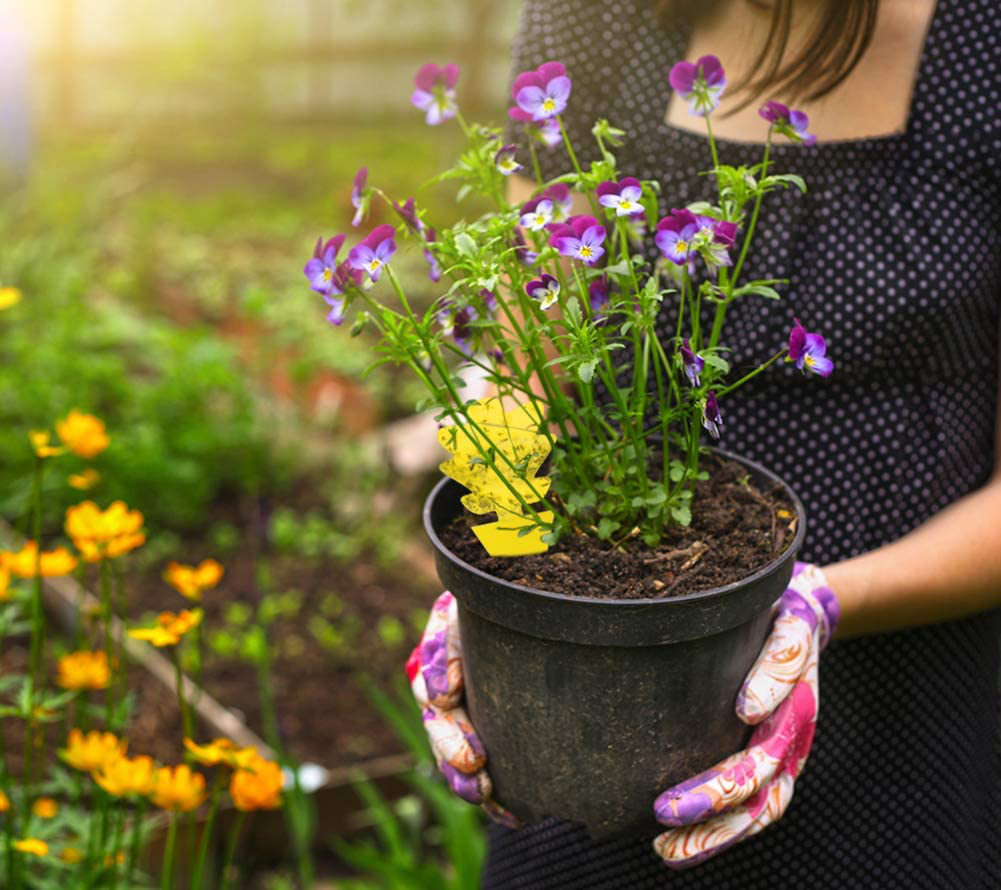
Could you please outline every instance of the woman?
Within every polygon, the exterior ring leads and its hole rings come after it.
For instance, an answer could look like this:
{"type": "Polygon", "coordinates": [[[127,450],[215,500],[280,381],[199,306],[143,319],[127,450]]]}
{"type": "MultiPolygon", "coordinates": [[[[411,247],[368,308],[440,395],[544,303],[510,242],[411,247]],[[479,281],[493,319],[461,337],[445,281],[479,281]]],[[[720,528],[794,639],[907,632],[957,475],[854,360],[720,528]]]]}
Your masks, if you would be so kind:
{"type": "MultiPolygon", "coordinates": [[[[728,405],[723,445],[775,468],[806,500],[811,521],[801,558],[820,566],[841,607],[836,638],[820,656],[824,685],[817,734],[793,801],[775,825],[684,871],[668,870],[652,852],[649,836],[593,843],[581,828],[557,821],[518,830],[492,825],[485,888],[765,888],[781,883],[803,888],[995,888],[1001,886],[1001,782],[998,679],[1001,590],[1001,473],[997,462],[1001,293],[1001,129],[997,101],[1001,85],[1001,28],[995,0],[707,0],[654,4],[641,0],[527,0],[515,49],[515,72],[554,58],[564,63],[575,85],[565,124],[578,153],[589,161],[590,127],[601,116],[629,133],[617,156],[623,174],[661,181],[666,210],[709,197],[705,132],[669,87],[667,73],[676,61],[715,52],[732,74],[744,71],[744,89],[730,89],[713,121],[723,163],[752,165],[759,160],[763,127],[756,110],[765,99],[792,101],[809,114],[818,144],[773,149],[776,170],[802,174],[811,192],[769,195],[747,274],[756,278],[789,278],[784,312],[742,300],[726,318],[735,360],[753,359],[783,339],[790,314],[827,334],[838,369],[824,386],[805,386],[793,372],[762,375],[728,405]]],[[[565,157],[544,159],[546,177],[563,170],[565,157]]],[[[533,184],[523,181],[513,200],[527,198],[533,184]]]]}

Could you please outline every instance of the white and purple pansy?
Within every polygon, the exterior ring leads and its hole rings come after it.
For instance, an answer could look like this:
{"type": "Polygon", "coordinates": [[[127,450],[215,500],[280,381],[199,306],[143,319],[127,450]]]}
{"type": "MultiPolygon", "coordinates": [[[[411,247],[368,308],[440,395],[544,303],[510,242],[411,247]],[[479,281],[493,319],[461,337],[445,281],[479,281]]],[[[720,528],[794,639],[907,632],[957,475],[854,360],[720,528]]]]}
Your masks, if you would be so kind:
{"type": "Polygon", "coordinates": [[[680,266],[693,265],[696,251],[693,242],[700,231],[697,218],[688,209],[673,209],[670,216],[663,218],[658,222],[655,237],[655,243],[663,255],[673,263],[680,266]]]}
{"type": "Polygon", "coordinates": [[[470,304],[455,311],[452,321],[452,335],[460,351],[467,356],[472,355],[474,340],[474,329],[471,324],[480,316],[475,307],[470,304]]]}
{"type": "Polygon", "coordinates": [[[396,251],[395,236],[395,227],[388,224],[382,224],[373,229],[365,239],[350,251],[348,255],[348,262],[351,268],[365,272],[373,283],[378,281],[386,264],[396,251]]]}
{"type": "Polygon", "coordinates": [[[605,253],[603,245],[606,235],[606,229],[593,216],[576,216],[569,219],[567,223],[551,225],[549,242],[561,255],[577,260],[587,265],[595,265],[605,253]]]}
{"type": "Polygon", "coordinates": [[[553,220],[556,222],[562,222],[568,219],[571,213],[573,200],[568,186],[563,183],[557,183],[549,187],[542,193],[541,197],[552,202],[553,206],[553,220]]]}
{"type": "Polygon", "coordinates": [[[495,155],[494,162],[497,169],[503,176],[509,176],[524,169],[523,165],[517,161],[516,156],[518,150],[518,146],[514,144],[508,144],[501,147],[495,155]]]}
{"type": "Polygon", "coordinates": [[[562,135],[558,120],[554,118],[547,118],[543,120],[534,120],[533,115],[516,106],[508,109],[508,115],[511,119],[525,124],[531,137],[540,142],[549,149],[556,148],[562,141],[562,135]]]}
{"type": "Polygon", "coordinates": [[[559,281],[553,276],[544,272],[539,279],[530,281],[524,288],[528,296],[539,303],[542,310],[547,310],[558,301],[560,290],[559,281]]]}
{"type": "Polygon", "coordinates": [[[809,118],[804,112],[790,109],[786,104],[772,100],[764,104],[759,110],[759,115],[771,124],[771,128],[793,141],[810,147],[816,143],[816,136],[808,132],[809,118]]]}
{"type": "Polygon", "coordinates": [[[643,191],[641,181],[632,177],[626,177],[618,182],[606,181],[599,184],[596,191],[599,203],[603,206],[613,211],[617,217],[636,217],[644,215],[644,208],[641,202],[643,191]]]}
{"type": "Polygon", "coordinates": [[[426,113],[425,120],[430,125],[438,125],[454,117],[458,111],[455,93],[455,88],[459,74],[459,67],[453,63],[442,66],[432,63],[427,63],[420,68],[415,76],[415,89],[411,97],[411,103],[417,108],[426,113]]]}
{"type": "Polygon", "coordinates": [[[491,289],[483,288],[479,293],[484,308],[488,315],[492,316],[496,314],[498,306],[496,294],[491,289]]]}
{"type": "Polygon", "coordinates": [[[538,259],[539,254],[530,248],[520,228],[515,228],[513,235],[513,246],[516,257],[521,264],[529,267],[534,265],[538,259]]]}
{"type": "Polygon", "coordinates": [[[669,77],[670,85],[689,105],[690,113],[699,116],[705,116],[717,108],[727,84],[725,72],[719,59],[714,55],[706,55],[701,57],[694,63],[683,61],[677,63],[672,67],[669,77]]]}
{"type": "Polygon", "coordinates": [[[588,287],[589,303],[594,321],[597,326],[603,326],[607,321],[606,311],[610,302],[610,291],[608,278],[603,275],[592,281],[588,287]]]}
{"type": "Polygon", "coordinates": [[[541,231],[554,221],[554,205],[552,201],[540,196],[527,201],[521,209],[520,224],[530,231],[541,231]]]}
{"type": "Polygon", "coordinates": [[[347,236],[340,234],[324,242],[322,238],[318,239],[314,248],[313,257],[309,260],[304,268],[304,273],[308,280],[311,288],[324,296],[343,293],[337,275],[337,256],[347,236]]]}
{"type": "Polygon", "coordinates": [[[513,98],[521,110],[530,115],[533,121],[540,121],[558,116],[565,110],[571,92],[572,84],[562,63],[551,61],[542,64],[534,71],[523,72],[515,79],[512,89],[513,98]]]}
{"type": "Polygon", "coordinates": [[[825,338],[818,333],[807,332],[799,319],[795,317],[789,340],[789,351],[788,360],[794,362],[797,368],[805,373],[809,372],[825,378],[830,376],[834,368],[834,362],[826,356],[827,348],[825,338]]]}
{"type": "Polygon", "coordinates": [[[370,191],[367,187],[367,180],[368,172],[367,167],[362,167],[357,172],[353,181],[351,200],[352,206],[356,209],[351,224],[356,228],[363,222],[370,203],[370,191]]]}
{"type": "Polygon", "coordinates": [[[685,338],[680,347],[683,369],[691,385],[697,389],[700,385],[700,375],[705,366],[705,361],[696,353],[691,348],[689,339],[685,338]]]}
{"type": "Polygon", "coordinates": [[[714,390],[710,390],[707,394],[703,409],[703,425],[713,438],[718,440],[720,437],[720,431],[723,425],[722,417],[718,402],[714,390]]]}

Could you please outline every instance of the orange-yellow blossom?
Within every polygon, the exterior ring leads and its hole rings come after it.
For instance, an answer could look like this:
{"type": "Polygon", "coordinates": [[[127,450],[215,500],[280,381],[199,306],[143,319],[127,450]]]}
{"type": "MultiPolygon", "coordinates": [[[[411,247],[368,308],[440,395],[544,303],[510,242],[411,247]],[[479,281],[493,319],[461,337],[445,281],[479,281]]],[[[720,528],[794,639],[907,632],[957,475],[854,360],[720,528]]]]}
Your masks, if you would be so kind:
{"type": "Polygon", "coordinates": [[[0,287],[0,310],[8,309],[21,301],[22,297],[22,292],[18,288],[10,286],[0,287]]]}
{"type": "Polygon", "coordinates": [[[58,666],[57,685],[65,689],[77,691],[86,690],[101,690],[107,688],[110,678],[110,670],[106,652],[100,651],[81,651],[68,654],[59,659],[58,666]]]}
{"type": "Polygon", "coordinates": [[[81,473],[68,475],[67,481],[70,486],[78,490],[86,491],[94,487],[100,480],[100,474],[94,468],[86,468],[81,473]]]}
{"type": "Polygon", "coordinates": [[[32,804],[32,812],[38,819],[49,820],[55,818],[59,811],[59,805],[52,797],[40,797],[32,804]]]}
{"type": "Polygon", "coordinates": [[[10,579],[10,570],[1,552],[0,555],[0,603],[10,599],[9,585],[10,579]]]}
{"type": "Polygon", "coordinates": [[[13,847],[20,852],[40,857],[46,856],[49,851],[49,847],[47,843],[39,839],[33,838],[27,838],[13,842],[13,847]]]}
{"type": "Polygon", "coordinates": [[[65,530],[86,562],[96,562],[104,558],[116,558],[142,545],[146,539],[143,530],[143,514],[137,510],[131,510],[121,501],[115,501],[103,512],[93,501],[85,501],[66,510],[65,530]]]}
{"type": "Polygon", "coordinates": [[[4,791],[0,789],[0,813],[7,812],[10,808],[10,801],[8,797],[4,791]]]}
{"type": "Polygon", "coordinates": [[[193,771],[185,763],[174,767],[163,767],[156,771],[155,784],[151,796],[153,803],[163,809],[176,812],[190,812],[200,806],[205,799],[205,780],[202,775],[193,771]]]}
{"type": "Polygon", "coordinates": [[[164,573],[164,579],[181,594],[187,598],[196,602],[200,602],[204,592],[213,588],[219,583],[224,571],[220,563],[213,559],[205,559],[197,566],[193,566],[172,562],[168,564],[164,573]]]}
{"type": "Polygon", "coordinates": [[[28,433],[29,440],[35,453],[38,458],[43,459],[50,457],[58,456],[64,453],[65,448],[51,445],[51,435],[48,431],[40,430],[33,430],[28,433]]]}
{"type": "Polygon", "coordinates": [[[110,441],[103,422],[94,415],[84,413],[74,409],[62,420],[56,422],[55,426],[57,434],[67,448],[75,454],[86,459],[91,459],[106,449],[110,441]]]}
{"type": "Polygon", "coordinates": [[[277,763],[265,759],[258,754],[243,767],[232,773],[229,790],[235,806],[242,811],[266,809],[274,809],[281,805],[280,796],[283,784],[283,777],[281,769],[277,763]]]}
{"type": "MultiPolygon", "coordinates": [[[[27,579],[35,577],[38,550],[34,541],[27,541],[18,552],[0,552],[0,561],[7,570],[20,577],[27,579]]],[[[42,551],[40,561],[41,574],[44,578],[69,574],[76,568],[77,560],[65,547],[58,547],[50,551],[42,551]]]]}
{"type": "Polygon", "coordinates": [[[91,731],[85,735],[75,727],[69,734],[67,748],[60,751],[60,755],[67,764],[76,769],[85,772],[92,772],[100,770],[126,755],[127,743],[109,732],[91,731]]]}
{"type": "Polygon", "coordinates": [[[144,755],[133,758],[122,757],[107,764],[91,774],[94,779],[108,794],[117,797],[126,797],[132,795],[147,796],[153,792],[156,782],[156,773],[153,761],[150,757],[144,755]]]}
{"type": "Polygon", "coordinates": [[[60,851],[59,858],[64,862],[71,864],[77,864],[83,861],[85,857],[84,853],[76,847],[69,846],[60,851]]]}
{"type": "Polygon", "coordinates": [[[184,738],[184,744],[192,759],[204,766],[215,766],[221,763],[234,768],[243,768],[251,763],[255,757],[260,756],[253,747],[241,748],[227,738],[218,738],[205,745],[199,745],[189,738],[184,738]]]}
{"type": "Polygon", "coordinates": [[[183,610],[179,613],[165,612],[159,613],[157,625],[149,628],[138,628],[128,631],[131,637],[148,642],[157,647],[164,647],[177,645],[188,631],[200,624],[203,614],[201,608],[192,610],[183,610]]]}

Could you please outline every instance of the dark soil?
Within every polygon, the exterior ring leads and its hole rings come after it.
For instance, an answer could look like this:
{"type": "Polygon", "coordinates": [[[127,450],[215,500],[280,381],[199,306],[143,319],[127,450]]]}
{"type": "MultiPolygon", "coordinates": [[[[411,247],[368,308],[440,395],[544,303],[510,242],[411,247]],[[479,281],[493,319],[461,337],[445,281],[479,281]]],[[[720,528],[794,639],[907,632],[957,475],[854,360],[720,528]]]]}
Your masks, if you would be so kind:
{"type": "Polygon", "coordinates": [[[782,554],[795,533],[796,513],[780,486],[761,488],[746,480],[747,470],[739,464],[713,457],[703,462],[710,478],[697,484],[692,508],[693,520],[689,527],[673,525],[655,550],[633,542],[620,549],[585,534],[566,535],[545,554],[512,559],[490,557],[469,528],[484,520],[469,513],[456,519],[442,534],[442,541],[456,556],[488,574],[525,586],[575,596],[622,599],[657,598],[693,593],[741,580],[782,554]]]}

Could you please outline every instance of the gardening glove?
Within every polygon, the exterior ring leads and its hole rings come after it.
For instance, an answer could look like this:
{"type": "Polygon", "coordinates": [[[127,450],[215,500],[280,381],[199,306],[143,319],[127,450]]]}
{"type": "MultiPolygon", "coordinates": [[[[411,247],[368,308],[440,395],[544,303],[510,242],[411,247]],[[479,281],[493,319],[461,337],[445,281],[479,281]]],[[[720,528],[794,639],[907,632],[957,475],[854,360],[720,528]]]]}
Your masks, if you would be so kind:
{"type": "Polygon", "coordinates": [[[803,769],[813,740],[819,701],[818,656],[832,636],[840,614],[840,607],[821,570],[813,564],[797,563],[789,586],[779,600],[773,628],[738,695],[735,709],[740,720],[757,727],[746,749],[659,795],[654,805],[656,819],[670,829],[654,839],[654,848],[669,867],[682,868],[704,861],[780,819],[792,798],[795,780],[803,769]]]}
{"type": "Polygon", "coordinates": [[[437,764],[454,793],[468,802],[480,805],[494,821],[512,828],[520,827],[520,821],[492,800],[492,785],[485,769],[486,753],[462,706],[463,692],[462,652],[458,623],[457,604],[451,592],[444,592],[435,602],[421,640],[409,657],[406,668],[411,687],[422,711],[423,722],[437,764]]]}

